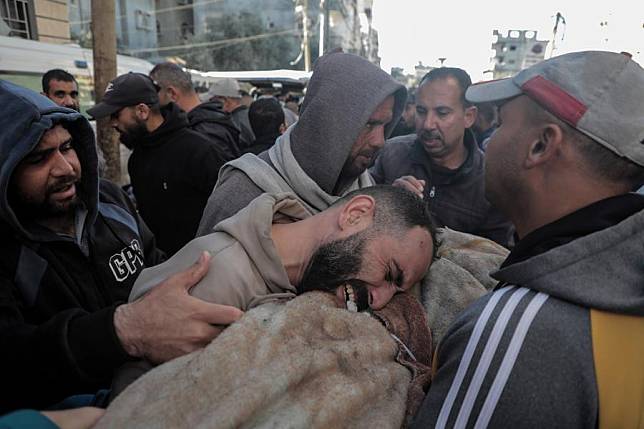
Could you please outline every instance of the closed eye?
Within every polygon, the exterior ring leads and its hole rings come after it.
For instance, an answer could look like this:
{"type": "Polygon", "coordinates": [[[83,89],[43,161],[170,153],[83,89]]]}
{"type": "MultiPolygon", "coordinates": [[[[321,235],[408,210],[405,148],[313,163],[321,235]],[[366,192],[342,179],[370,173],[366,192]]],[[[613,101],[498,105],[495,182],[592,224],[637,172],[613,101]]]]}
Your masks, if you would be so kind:
{"type": "Polygon", "coordinates": [[[396,261],[394,261],[394,266],[395,264],[397,274],[395,279],[395,283],[398,289],[402,290],[403,286],[405,283],[405,277],[404,272],[400,267],[396,261]]]}
{"type": "Polygon", "coordinates": [[[388,283],[393,284],[397,292],[404,291],[403,286],[405,282],[405,278],[404,273],[400,268],[397,262],[393,261],[393,267],[389,267],[385,275],[385,279],[388,283]]]}

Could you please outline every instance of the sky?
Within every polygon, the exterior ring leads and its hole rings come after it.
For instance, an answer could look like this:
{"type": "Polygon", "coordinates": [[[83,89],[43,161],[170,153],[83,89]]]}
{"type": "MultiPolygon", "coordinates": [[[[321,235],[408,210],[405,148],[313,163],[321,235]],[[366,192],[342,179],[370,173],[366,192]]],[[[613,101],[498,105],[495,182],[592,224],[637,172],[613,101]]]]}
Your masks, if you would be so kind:
{"type": "Polygon", "coordinates": [[[579,1],[565,0],[498,0],[490,1],[374,0],[373,11],[373,26],[379,33],[379,52],[382,68],[388,72],[393,67],[403,67],[407,73],[412,73],[415,65],[421,60],[424,65],[439,66],[438,58],[446,58],[444,65],[460,67],[468,71],[474,82],[492,78],[490,73],[483,73],[492,67],[490,59],[495,54],[490,45],[494,42],[493,30],[536,30],[538,40],[551,40],[556,13],[560,11],[567,23],[558,32],[555,55],[573,51],[590,50],[628,51],[639,64],[644,65],[644,0],[579,1]]]}

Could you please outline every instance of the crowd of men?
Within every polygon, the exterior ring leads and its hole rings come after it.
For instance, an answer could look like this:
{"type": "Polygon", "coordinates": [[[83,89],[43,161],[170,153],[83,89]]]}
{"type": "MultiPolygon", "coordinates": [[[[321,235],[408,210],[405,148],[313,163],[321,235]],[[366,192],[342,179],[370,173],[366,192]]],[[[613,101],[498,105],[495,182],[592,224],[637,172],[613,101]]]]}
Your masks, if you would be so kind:
{"type": "Polygon", "coordinates": [[[23,408],[42,409],[82,404],[104,406],[116,374],[139,361],[154,366],[208,345],[228,325],[267,300],[285,300],[314,289],[332,292],[341,308],[378,309],[422,279],[437,255],[436,229],[445,227],[487,238],[512,250],[494,277],[499,286],[460,313],[437,348],[431,385],[413,427],[639,427],[644,418],[644,262],[644,195],[635,193],[644,183],[644,69],[624,54],[578,51],[539,63],[506,80],[474,84],[462,68],[440,67],[429,72],[412,93],[364,58],[344,53],[325,54],[317,62],[295,122],[287,128],[287,109],[274,97],[262,97],[245,107],[237,81],[223,80],[210,89],[209,100],[201,103],[188,74],[175,64],[157,64],[148,76],[130,72],[112,80],[99,103],[86,112],[95,119],[107,118],[131,153],[128,164],[134,200],[120,187],[100,177],[98,152],[90,122],[79,112],[78,85],[73,76],[59,69],[44,74],[42,95],[0,80],[0,172],[0,221],[2,256],[0,263],[0,332],[2,380],[0,414],[23,408]]]}

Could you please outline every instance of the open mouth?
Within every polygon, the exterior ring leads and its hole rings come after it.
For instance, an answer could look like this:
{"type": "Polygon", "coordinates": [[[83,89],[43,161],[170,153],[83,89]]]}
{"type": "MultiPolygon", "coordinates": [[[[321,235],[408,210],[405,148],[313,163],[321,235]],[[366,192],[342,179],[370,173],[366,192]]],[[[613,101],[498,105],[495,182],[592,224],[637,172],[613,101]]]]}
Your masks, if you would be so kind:
{"type": "Polygon", "coordinates": [[[62,186],[55,188],[51,194],[57,198],[61,199],[65,199],[74,196],[76,192],[75,183],[69,183],[62,186]]]}
{"type": "Polygon", "coordinates": [[[357,279],[353,279],[344,284],[342,287],[346,308],[350,311],[355,312],[359,312],[367,310],[371,307],[372,297],[365,283],[357,279]]]}
{"type": "Polygon", "coordinates": [[[443,141],[442,140],[442,139],[438,137],[430,137],[428,138],[424,138],[423,141],[424,143],[437,144],[443,141]]]}
{"type": "Polygon", "coordinates": [[[347,310],[354,312],[358,312],[358,308],[356,300],[356,295],[352,285],[348,284],[344,284],[344,290],[345,302],[347,310]]]}

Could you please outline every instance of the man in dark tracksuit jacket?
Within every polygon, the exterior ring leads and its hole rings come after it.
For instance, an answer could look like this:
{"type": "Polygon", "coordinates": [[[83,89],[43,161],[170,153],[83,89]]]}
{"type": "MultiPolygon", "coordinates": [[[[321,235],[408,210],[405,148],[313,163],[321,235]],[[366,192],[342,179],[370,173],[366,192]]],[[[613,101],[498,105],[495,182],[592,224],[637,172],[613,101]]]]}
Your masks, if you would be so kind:
{"type": "Polygon", "coordinates": [[[25,89],[0,80],[0,106],[6,106],[0,121],[0,190],[0,360],[1,376],[0,413],[20,407],[42,408],[55,403],[72,394],[93,393],[98,389],[108,387],[113,370],[129,359],[115,332],[113,318],[118,303],[126,301],[133,283],[143,268],[161,262],[165,256],[156,248],[154,237],[138,215],[131,202],[119,187],[98,177],[96,152],[93,133],[87,121],[79,113],[56,105],[48,99],[25,89]]]}
{"type": "Polygon", "coordinates": [[[457,318],[439,344],[434,361],[435,372],[426,398],[412,428],[643,428],[644,411],[644,196],[629,192],[644,184],[644,69],[626,56],[614,52],[573,52],[538,63],[511,78],[472,85],[466,95],[471,102],[498,102],[501,124],[491,138],[486,153],[486,193],[515,224],[519,241],[499,271],[491,275],[500,282],[495,291],[480,298],[457,318]]]}

